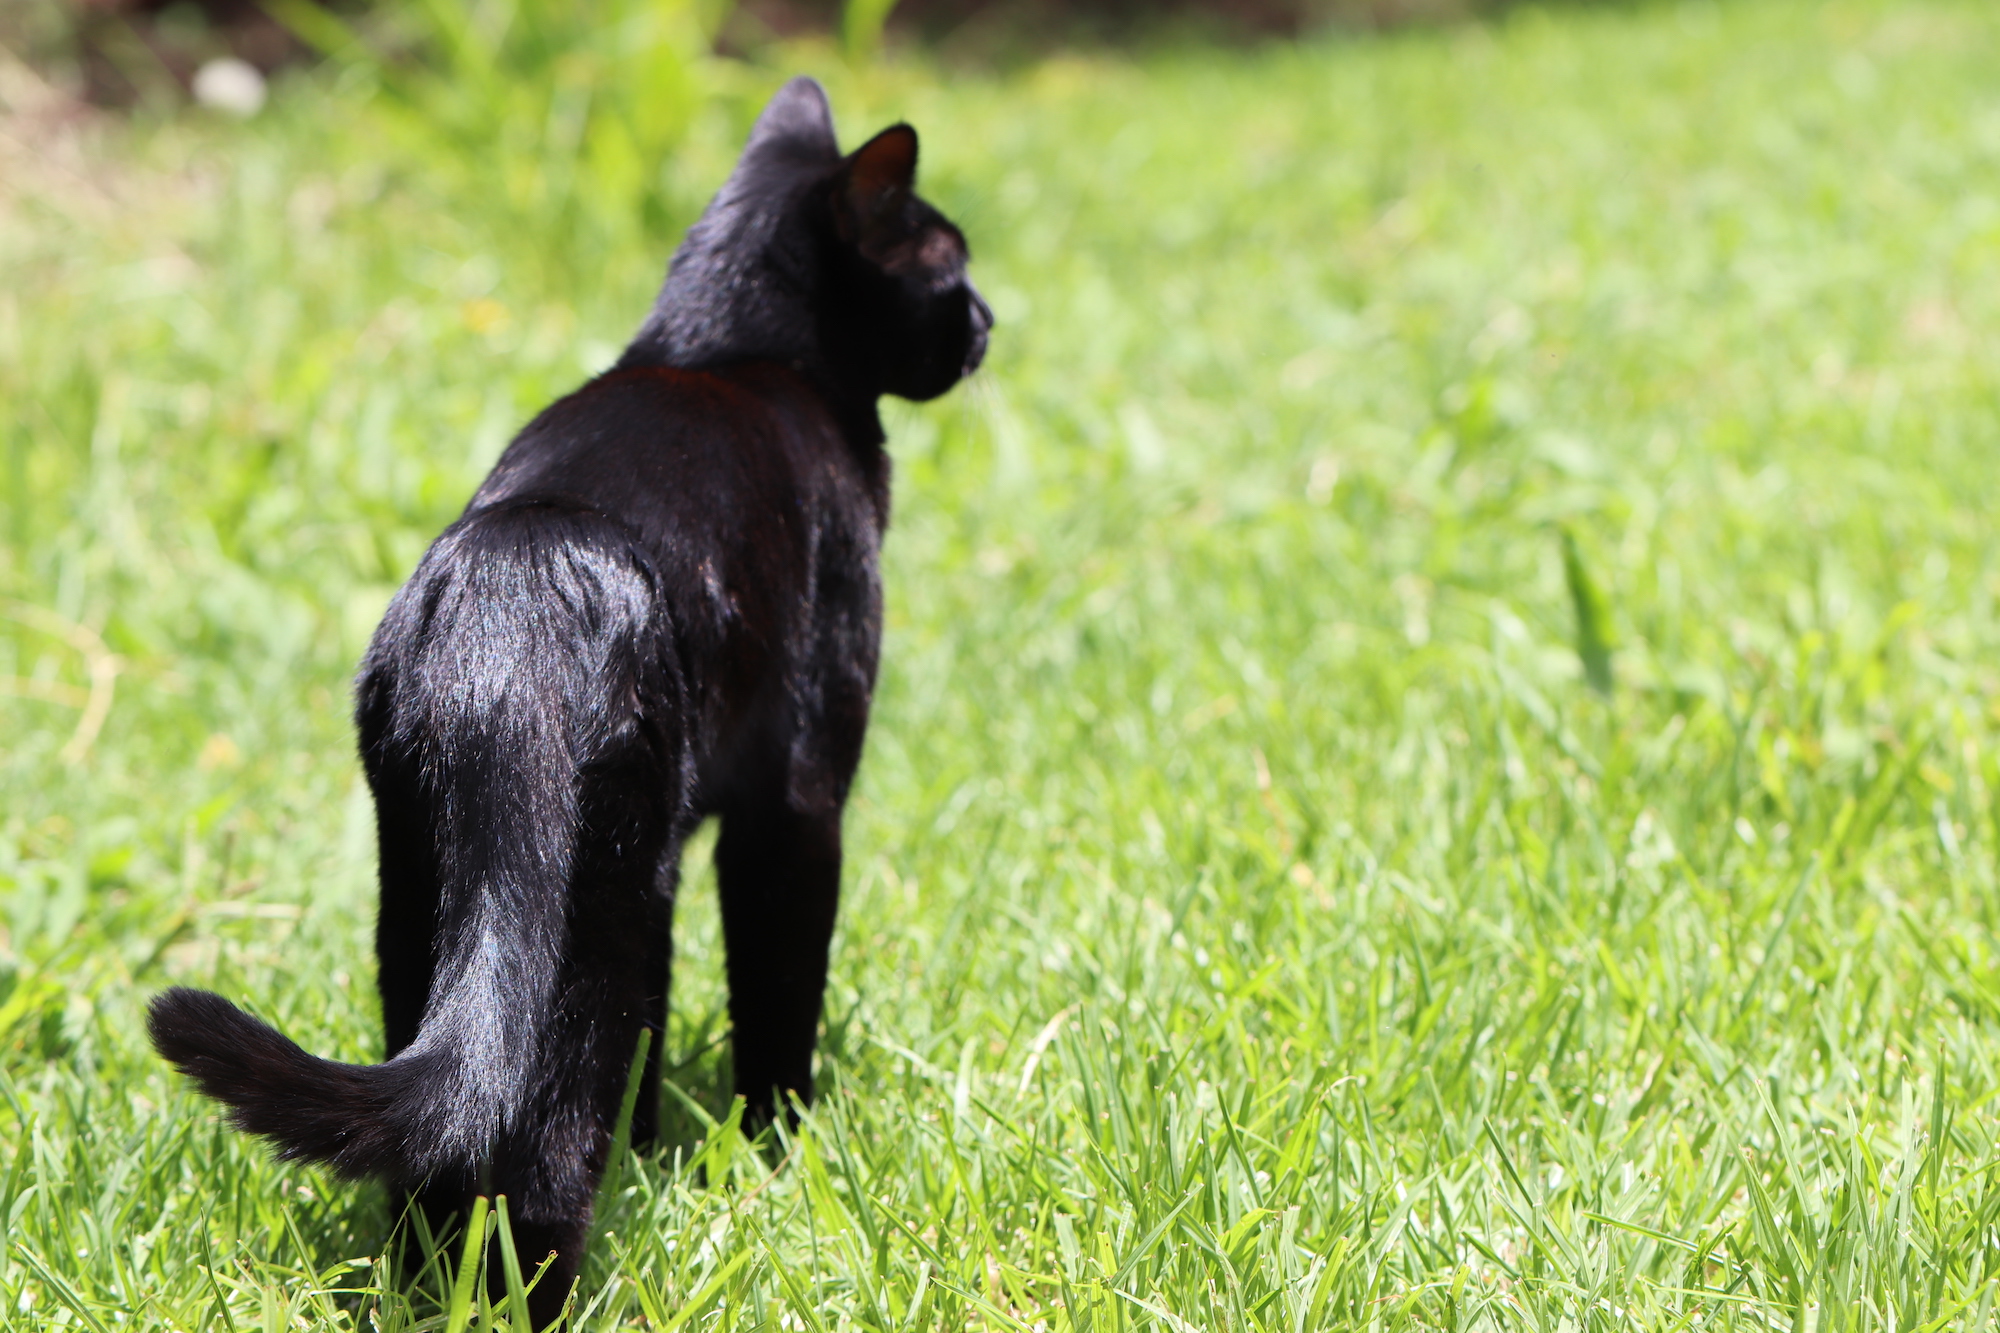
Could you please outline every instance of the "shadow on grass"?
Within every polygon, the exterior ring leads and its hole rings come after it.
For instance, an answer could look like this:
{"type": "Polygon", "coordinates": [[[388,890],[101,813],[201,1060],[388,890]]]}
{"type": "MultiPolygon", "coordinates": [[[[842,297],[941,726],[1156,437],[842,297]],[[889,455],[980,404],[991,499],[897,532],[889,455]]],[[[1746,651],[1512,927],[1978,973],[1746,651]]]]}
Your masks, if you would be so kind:
{"type": "Polygon", "coordinates": [[[670,1066],[662,1071],[657,1135],[652,1144],[638,1149],[639,1157],[670,1165],[678,1153],[683,1159],[693,1154],[709,1136],[714,1126],[728,1120],[734,1099],[732,1066],[726,1031],[708,1050],[699,1052],[678,1067],[670,1066]]]}

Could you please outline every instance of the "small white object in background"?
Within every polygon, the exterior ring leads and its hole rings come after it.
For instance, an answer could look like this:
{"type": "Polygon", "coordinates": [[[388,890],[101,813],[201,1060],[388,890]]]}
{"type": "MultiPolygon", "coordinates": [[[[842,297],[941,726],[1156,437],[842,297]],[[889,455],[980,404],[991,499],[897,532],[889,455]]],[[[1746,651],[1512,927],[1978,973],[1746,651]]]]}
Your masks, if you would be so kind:
{"type": "Polygon", "coordinates": [[[192,89],[195,100],[201,104],[243,118],[254,116],[264,104],[267,94],[266,79],[254,66],[236,57],[219,57],[208,61],[199,67],[193,79],[192,89]]]}

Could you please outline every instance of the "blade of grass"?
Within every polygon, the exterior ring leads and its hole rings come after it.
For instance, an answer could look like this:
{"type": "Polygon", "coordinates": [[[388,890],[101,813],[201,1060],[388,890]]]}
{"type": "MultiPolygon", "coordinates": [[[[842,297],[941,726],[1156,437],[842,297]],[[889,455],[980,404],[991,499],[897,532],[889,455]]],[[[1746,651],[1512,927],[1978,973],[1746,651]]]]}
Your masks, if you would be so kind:
{"type": "Polygon", "coordinates": [[[504,1277],[508,1296],[509,1321],[519,1330],[533,1330],[534,1326],[528,1303],[527,1290],[522,1273],[511,1226],[506,1194],[494,1196],[498,1219],[497,1229],[504,1277]]]}
{"type": "Polygon", "coordinates": [[[446,1322],[446,1333],[465,1333],[471,1318],[475,1288],[484,1266],[489,1200],[483,1195],[475,1199],[468,1222],[459,1265],[454,1278],[446,1322]]]}
{"type": "Polygon", "coordinates": [[[604,1175],[605,1188],[612,1188],[622,1176],[630,1155],[630,1132],[654,1034],[649,1027],[641,1027],[615,1124],[610,1163],[604,1175]]]}

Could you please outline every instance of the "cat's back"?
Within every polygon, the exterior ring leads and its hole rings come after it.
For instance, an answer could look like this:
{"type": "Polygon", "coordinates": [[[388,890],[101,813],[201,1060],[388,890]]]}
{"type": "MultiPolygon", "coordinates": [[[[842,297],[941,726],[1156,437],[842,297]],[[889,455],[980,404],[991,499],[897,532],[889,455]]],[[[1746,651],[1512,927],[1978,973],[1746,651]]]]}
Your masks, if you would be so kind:
{"type": "Polygon", "coordinates": [[[887,460],[878,445],[857,450],[813,386],[788,366],[747,361],[714,371],[647,366],[612,370],[546,409],[515,438],[470,502],[463,523],[478,523],[480,514],[540,501],[597,512],[637,538],[681,629],[723,655],[747,653],[736,674],[757,676],[766,653],[798,657],[822,620],[874,622],[879,591],[876,557],[887,514],[887,460]]]}
{"type": "Polygon", "coordinates": [[[838,466],[842,449],[837,424],[809,387],[782,367],[759,363],[711,371],[649,365],[610,371],[545,409],[511,443],[467,506],[469,512],[528,496],[558,498],[613,514],[651,535],[686,527],[689,521],[780,506],[827,465],[838,466]]]}

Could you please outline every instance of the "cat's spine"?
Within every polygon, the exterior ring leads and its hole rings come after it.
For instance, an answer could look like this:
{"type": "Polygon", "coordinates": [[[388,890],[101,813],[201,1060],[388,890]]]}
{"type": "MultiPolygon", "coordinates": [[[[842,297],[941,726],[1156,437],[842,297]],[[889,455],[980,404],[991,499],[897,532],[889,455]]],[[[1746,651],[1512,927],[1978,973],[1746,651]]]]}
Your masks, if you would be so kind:
{"type": "Polygon", "coordinates": [[[427,812],[439,878],[437,960],[429,1000],[414,1040],[384,1064],[355,1066],[319,1058],[217,995],[181,987],[164,992],[151,1005],[148,1029],[157,1050],[230,1110],[236,1127],[272,1140],[284,1157],[324,1162],[344,1174],[414,1179],[475,1169],[537,1097],[552,1061],[541,1047],[552,1026],[566,936],[569,880],[577,851],[579,789],[586,769],[640,746],[657,754],[666,785],[674,785],[673,741],[642,716],[641,697],[659,697],[659,606],[652,578],[623,526],[600,515],[555,504],[516,503],[468,517],[442,535],[385,615],[361,674],[362,713],[379,710],[370,769],[404,773],[427,812]]]}

